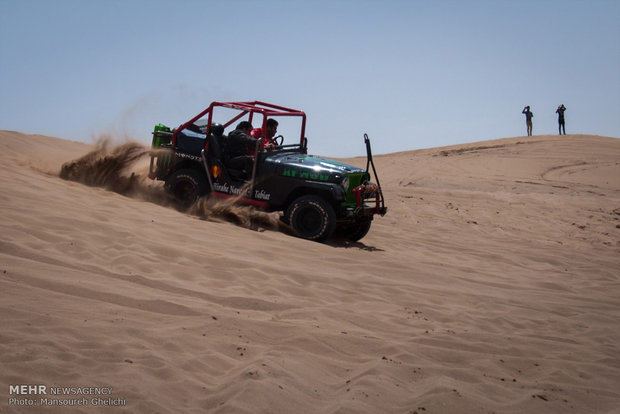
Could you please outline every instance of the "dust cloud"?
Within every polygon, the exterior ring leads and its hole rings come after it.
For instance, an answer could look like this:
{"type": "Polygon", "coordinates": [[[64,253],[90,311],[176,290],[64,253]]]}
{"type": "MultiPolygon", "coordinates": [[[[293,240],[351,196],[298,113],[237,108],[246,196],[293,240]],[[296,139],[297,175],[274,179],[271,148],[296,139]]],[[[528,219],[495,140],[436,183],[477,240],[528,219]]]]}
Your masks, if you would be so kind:
{"type": "Polygon", "coordinates": [[[180,211],[208,220],[222,220],[230,222],[242,227],[259,231],[267,230],[281,230],[279,214],[261,211],[249,206],[239,205],[240,196],[224,199],[219,199],[208,197],[203,197],[187,210],[180,207],[166,190],[162,182],[152,181],[147,177],[148,167],[140,168],[139,163],[146,160],[153,153],[152,149],[136,142],[127,142],[117,145],[111,145],[112,137],[104,136],[97,141],[95,149],[76,159],[63,164],[59,174],[60,178],[81,183],[93,187],[101,187],[128,197],[139,199],[168,207],[173,207],[180,211]]]}

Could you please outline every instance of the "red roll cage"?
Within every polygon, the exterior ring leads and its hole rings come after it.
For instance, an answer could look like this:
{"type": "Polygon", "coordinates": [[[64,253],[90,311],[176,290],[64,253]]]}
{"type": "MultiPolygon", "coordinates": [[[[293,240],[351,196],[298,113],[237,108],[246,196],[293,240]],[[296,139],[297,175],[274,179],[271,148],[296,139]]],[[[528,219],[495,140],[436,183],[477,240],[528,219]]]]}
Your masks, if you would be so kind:
{"type": "Polygon", "coordinates": [[[210,106],[182,125],[174,131],[172,139],[172,146],[176,146],[176,140],[178,133],[194,123],[208,114],[206,136],[210,135],[214,109],[217,107],[223,107],[238,110],[241,112],[233,117],[222,125],[226,128],[238,120],[249,114],[248,120],[251,124],[255,113],[263,115],[262,128],[265,132],[268,117],[277,117],[286,116],[293,117],[297,116],[302,118],[300,136],[300,145],[303,146],[304,140],[306,120],[306,114],[302,111],[260,101],[251,101],[249,102],[212,102],[210,106]]]}

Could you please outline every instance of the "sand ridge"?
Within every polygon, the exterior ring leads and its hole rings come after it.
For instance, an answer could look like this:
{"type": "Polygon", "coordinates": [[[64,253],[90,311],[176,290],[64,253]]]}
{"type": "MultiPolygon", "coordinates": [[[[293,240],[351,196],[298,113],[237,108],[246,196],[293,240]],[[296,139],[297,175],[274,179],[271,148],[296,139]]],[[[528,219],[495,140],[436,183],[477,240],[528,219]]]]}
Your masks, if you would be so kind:
{"type": "MultiPolygon", "coordinates": [[[[583,135],[518,137],[447,147],[374,156],[389,209],[387,216],[375,220],[369,234],[358,243],[333,242],[321,244],[298,239],[262,218],[249,222],[233,217],[177,211],[158,198],[60,179],[61,165],[86,155],[94,146],[47,137],[0,131],[1,183],[0,313],[3,322],[0,332],[1,412],[188,412],[439,413],[480,412],[613,413],[620,404],[620,366],[618,357],[620,300],[620,139],[583,135]],[[23,407],[7,405],[10,384],[113,387],[112,396],[126,401],[121,407],[23,407]]],[[[138,159],[122,173],[158,195],[159,184],[141,180],[146,164],[138,159]]],[[[365,158],[352,158],[345,161],[364,167],[365,158]]]]}

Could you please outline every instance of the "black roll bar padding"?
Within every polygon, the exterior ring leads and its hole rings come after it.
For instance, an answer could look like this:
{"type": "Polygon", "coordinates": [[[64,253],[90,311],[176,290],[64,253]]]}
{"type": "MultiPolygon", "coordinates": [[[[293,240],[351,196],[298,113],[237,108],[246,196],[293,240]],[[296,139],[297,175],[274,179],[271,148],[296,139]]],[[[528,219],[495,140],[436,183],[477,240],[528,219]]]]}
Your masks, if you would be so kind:
{"type": "Polygon", "coordinates": [[[381,204],[382,210],[385,206],[384,203],[384,199],[379,180],[375,167],[372,155],[370,140],[367,134],[368,133],[364,133],[364,138],[367,152],[367,156],[366,173],[368,173],[369,164],[372,168],[373,172],[376,182],[377,180],[377,185],[379,193],[381,200],[381,204]]]}
{"type": "Polygon", "coordinates": [[[203,165],[204,166],[208,181],[210,189],[210,192],[213,193],[213,185],[206,157],[204,147],[201,151],[201,157],[203,165]]]}

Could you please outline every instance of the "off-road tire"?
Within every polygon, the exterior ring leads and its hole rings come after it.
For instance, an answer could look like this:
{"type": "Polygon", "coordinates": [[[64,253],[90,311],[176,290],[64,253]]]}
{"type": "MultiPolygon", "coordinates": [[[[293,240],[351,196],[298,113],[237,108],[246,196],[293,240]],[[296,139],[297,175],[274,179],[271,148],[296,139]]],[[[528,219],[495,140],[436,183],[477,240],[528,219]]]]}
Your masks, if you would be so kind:
{"type": "Polygon", "coordinates": [[[302,238],[315,241],[323,241],[329,238],[333,233],[336,227],[336,215],[334,210],[330,203],[320,197],[312,195],[306,195],[298,198],[289,206],[285,214],[285,221],[289,223],[296,235],[302,238]]]}
{"type": "Polygon", "coordinates": [[[165,187],[178,203],[179,207],[186,209],[192,205],[202,196],[208,192],[208,185],[205,175],[198,171],[191,169],[182,169],[175,172],[166,180],[165,187]]]}
{"type": "Polygon", "coordinates": [[[347,240],[356,242],[365,237],[370,229],[372,221],[368,220],[364,221],[347,225],[341,229],[339,228],[336,232],[340,234],[347,240]]]}

